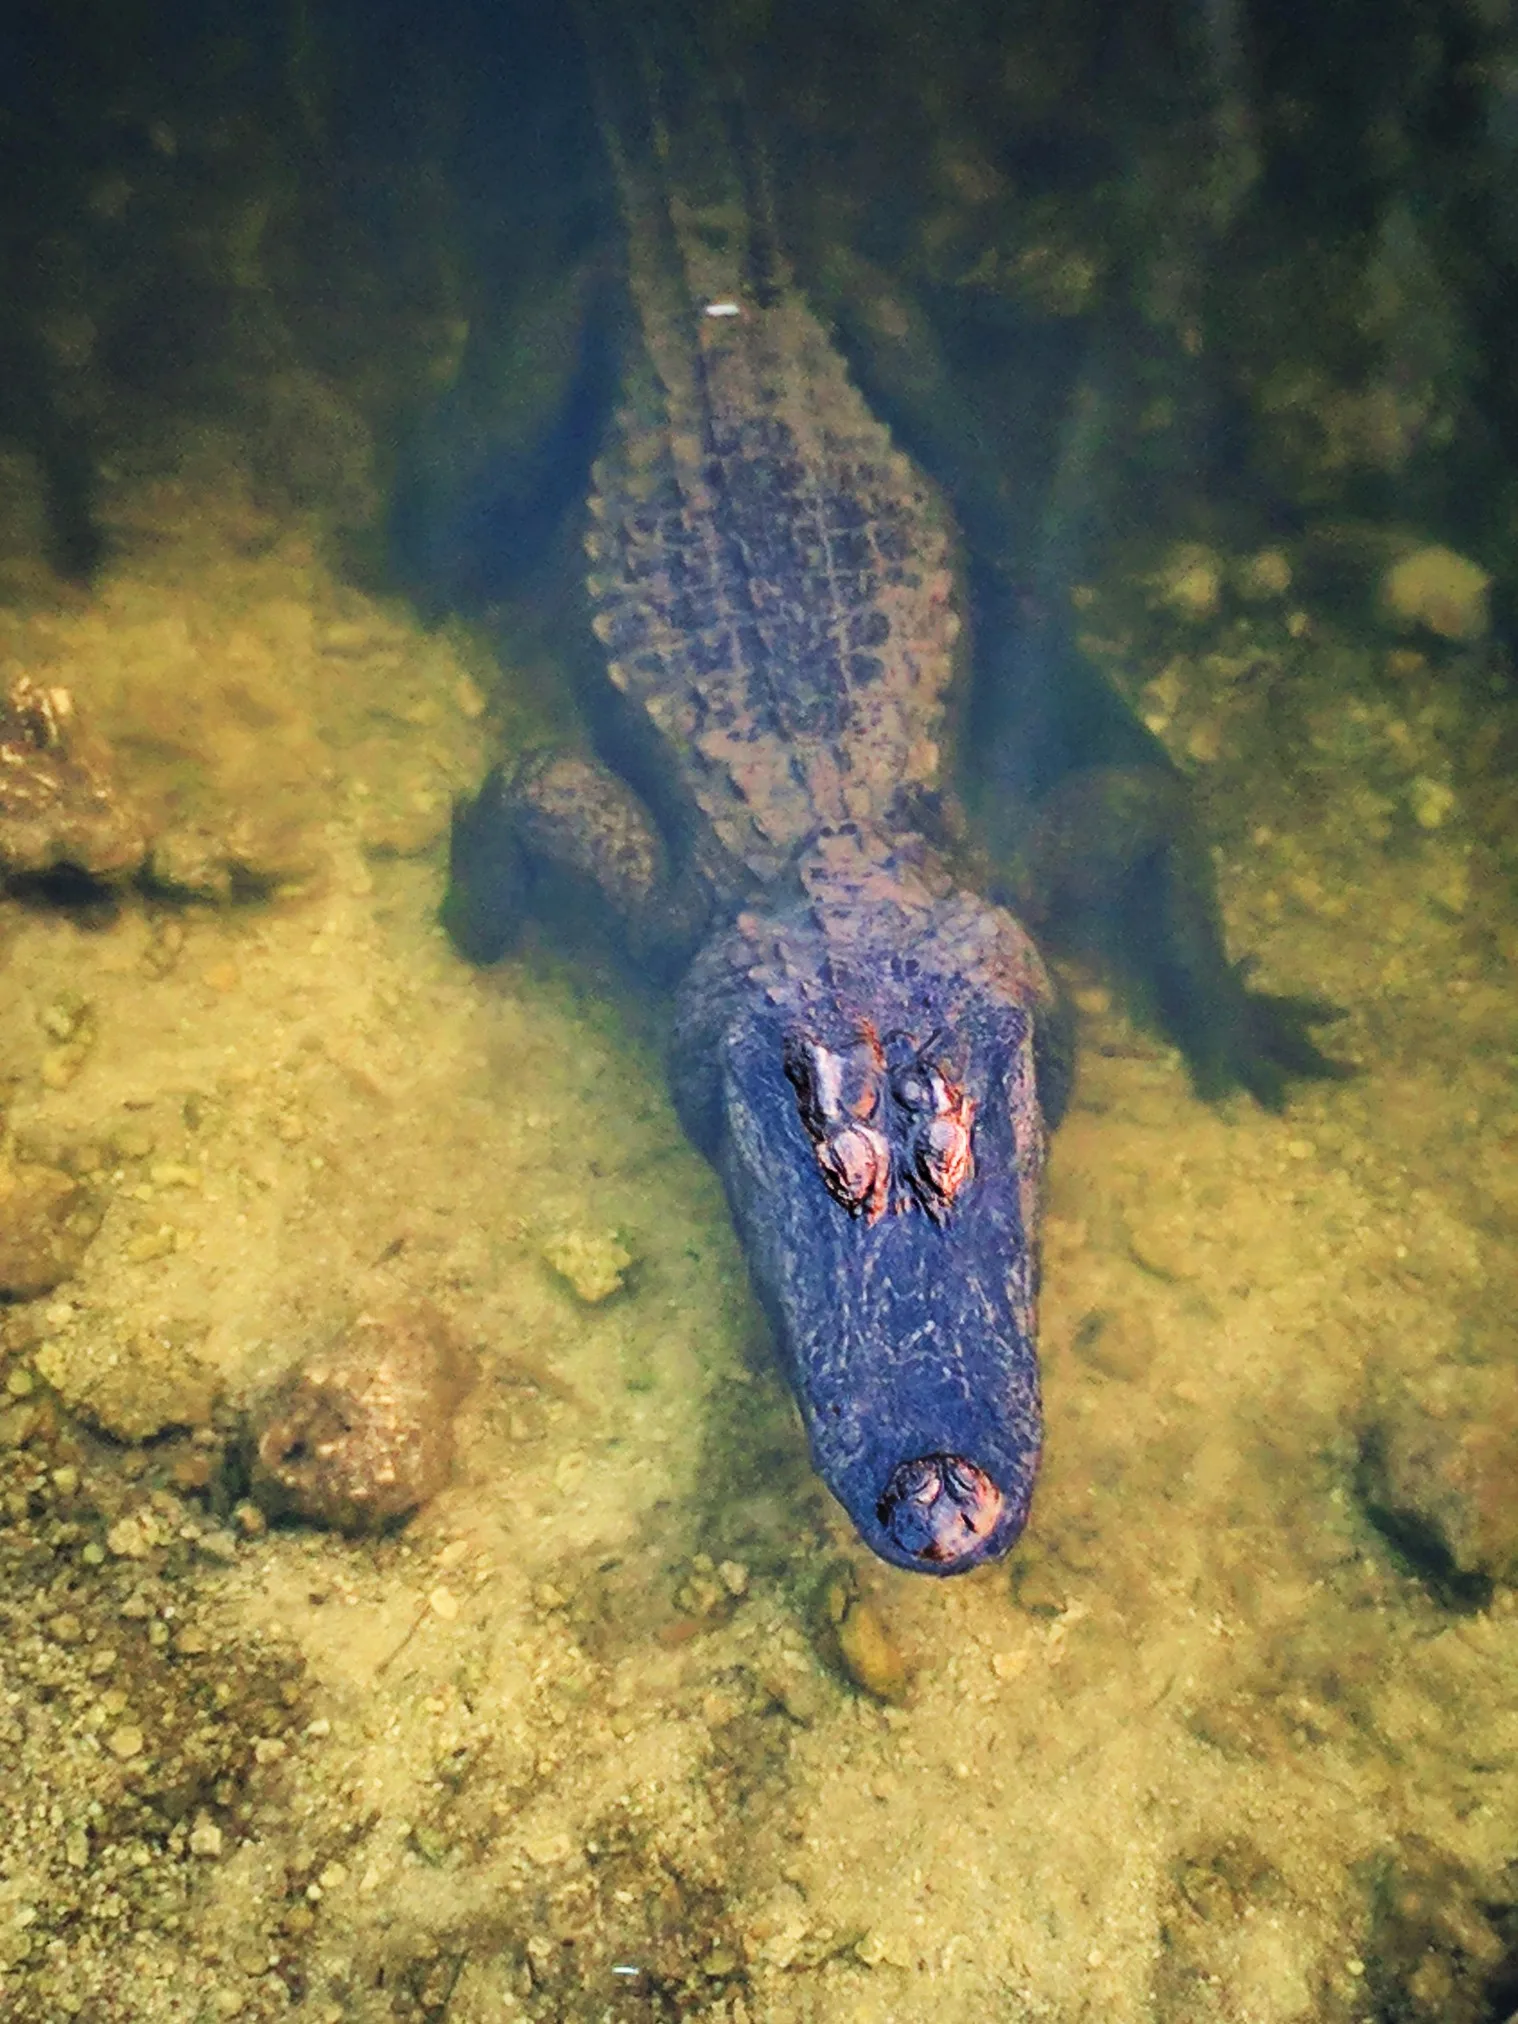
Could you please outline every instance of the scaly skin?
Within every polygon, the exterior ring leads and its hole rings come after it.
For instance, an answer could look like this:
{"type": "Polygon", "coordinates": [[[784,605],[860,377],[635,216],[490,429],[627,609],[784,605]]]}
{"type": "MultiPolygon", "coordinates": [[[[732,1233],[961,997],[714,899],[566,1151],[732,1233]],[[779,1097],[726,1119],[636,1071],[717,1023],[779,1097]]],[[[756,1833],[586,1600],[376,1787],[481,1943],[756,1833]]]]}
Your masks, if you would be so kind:
{"type": "Polygon", "coordinates": [[[943,795],[942,723],[960,625],[948,526],[932,489],[870,412],[768,239],[753,190],[743,190],[708,103],[643,137],[606,115],[627,214],[631,289],[644,355],[593,479],[590,592],[613,683],[658,732],[687,826],[699,829],[718,930],[697,956],[679,996],[671,1081],[686,1124],[715,1159],[820,1472],[872,1549],[897,1564],[945,1575],[1004,1552],[1025,1525],[1041,1443],[1036,1337],[1038,1195],[1046,1139],[1033,1056],[1053,996],[1037,950],[1009,913],[957,889],[917,823],[943,795]]]}

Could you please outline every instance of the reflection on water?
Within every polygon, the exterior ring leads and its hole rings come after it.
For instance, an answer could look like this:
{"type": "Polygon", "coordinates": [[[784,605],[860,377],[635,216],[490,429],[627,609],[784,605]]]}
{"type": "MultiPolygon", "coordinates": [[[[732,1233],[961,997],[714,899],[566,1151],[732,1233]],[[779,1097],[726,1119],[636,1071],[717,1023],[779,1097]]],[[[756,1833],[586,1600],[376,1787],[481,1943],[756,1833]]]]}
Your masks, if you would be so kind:
{"type": "Polygon", "coordinates": [[[1493,14],[1400,22],[1213,9],[858,7],[734,11],[716,24],[764,131],[800,268],[872,387],[957,502],[967,538],[1038,601],[1070,579],[1083,647],[1190,780],[1216,853],[1230,939],[1270,985],[1332,1001],[1353,1080],[1302,1085],[1284,1114],[1195,1100],[1178,1057],[1129,1020],[1098,969],[1071,963],[1082,1065],[1053,1161],[1043,1312],[1049,1449],[1032,1528],[1008,1564],[940,1585],[870,1562],[811,1476],[714,1179],[681,1137],[663,1090],[659,1000],[540,931],[489,973],[468,971],[436,927],[451,806],[497,756],[576,734],[572,484],[618,337],[615,238],[568,23],[327,10],[11,19],[0,148],[28,191],[6,207],[0,681],[70,703],[67,733],[0,714],[0,1097],[0,1767],[0,2010],[6,2017],[915,2020],[955,2004],[998,2019],[1495,2021],[1514,2006],[1516,1408],[1513,1375],[1512,712],[1507,613],[1510,30],[1493,14]],[[456,1460],[450,1482],[398,1530],[353,1536],[270,1522],[249,1495],[246,1425],[276,1382],[401,1316],[431,1316],[474,1376],[445,1390],[456,1460]],[[58,870],[86,848],[39,786],[48,765],[140,866],[58,870]]]}

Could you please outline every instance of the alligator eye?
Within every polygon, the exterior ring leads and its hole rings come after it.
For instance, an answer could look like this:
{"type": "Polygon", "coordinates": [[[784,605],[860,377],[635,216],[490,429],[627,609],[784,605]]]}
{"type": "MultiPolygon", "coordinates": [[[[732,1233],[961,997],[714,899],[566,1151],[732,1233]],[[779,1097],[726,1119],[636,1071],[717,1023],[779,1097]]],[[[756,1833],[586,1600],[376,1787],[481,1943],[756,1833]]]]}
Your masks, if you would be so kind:
{"type": "Polygon", "coordinates": [[[825,1183],[834,1198],[853,1214],[864,1213],[872,1223],[884,1212],[889,1196],[890,1153],[882,1134],[871,1126],[849,1123],[834,1131],[816,1145],[816,1156],[825,1183]]]}
{"type": "Polygon", "coordinates": [[[787,1039],[782,1059],[785,1074],[794,1087],[803,1124],[814,1142],[820,1142],[848,1120],[869,1121],[879,1112],[882,1091],[880,1047],[871,1030],[867,1027],[840,1049],[828,1047],[801,1033],[787,1039]]]}
{"type": "Polygon", "coordinates": [[[835,1053],[810,1040],[798,1037],[787,1044],[783,1062],[785,1074],[794,1087],[803,1124],[814,1141],[820,1140],[841,1110],[841,1062],[835,1053]]]}
{"type": "Polygon", "coordinates": [[[916,1165],[919,1176],[945,1205],[951,1203],[966,1183],[972,1170],[973,1160],[968,1119],[960,1113],[935,1116],[922,1127],[916,1143],[916,1165]]]}

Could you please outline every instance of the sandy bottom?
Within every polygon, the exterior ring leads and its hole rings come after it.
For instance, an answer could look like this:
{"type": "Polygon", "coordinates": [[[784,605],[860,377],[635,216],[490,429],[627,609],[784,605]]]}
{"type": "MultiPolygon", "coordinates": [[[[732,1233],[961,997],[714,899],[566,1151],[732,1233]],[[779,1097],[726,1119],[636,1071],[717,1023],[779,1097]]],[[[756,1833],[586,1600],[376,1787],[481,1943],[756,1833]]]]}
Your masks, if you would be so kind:
{"type": "MultiPolygon", "coordinates": [[[[296,536],[207,513],[191,492],[145,503],[97,600],[17,606],[4,622],[7,660],[74,689],[144,798],[190,828],[258,813],[264,752],[281,811],[269,889],[228,903],[127,898],[108,920],[12,901],[0,908],[0,1062],[13,1152],[75,1175],[104,1216],[73,1277],[5,1316],[0,1694],[0,2013],[17,2020],[708,2018],[874,2024],[962,2015],[1011,2020],[1340,2020],[1477,2017],[1518,1816],[1518,1612],[1503,1587],[1474,1608],[1421,1581],[1367,1522],[1356,1487],[1367,1401],[1432,1373],[1512,1367],[1514,956],[1459,808],[1399,853],[1355,814],[1353,760],[1224,867],[1233,930],[1272,984],[1337,1000],[1356,1079],[1304,1090],[1284,1117],[1194,1101],[1181,1068],[1088,993],[1077,1103],[1055,1149],[1046,1262],[1048,1462],[1030,1533],[1008,1564],[942,1585],[870,1565],[810,1478],[713,1178],[683,1141],[662,1088],[654,1007],[612,1005],[590,975],[533,946],[484,976],[462,966],[435,925],[448,797],[485,764],[478,667],[331,582],[296,536]],[[234,1411],[359,1313],[426,1300],[478,1356],[453,1483],[395,1538],[358,1542],[239,1517],[194,1458],[223,1455],[234,1411]],[[220,1394],[204,1424],[130,1446],[90,1431],[90,1391],[153,1359],[220,1394]],[[911,1683],[896,1706],[861,1691],[840,1664],[827,1599],[848,1590],[911,1683]],[[548,1261],[627,1252],[623,1289],[589,1305],[548,1261]],[[153,1767],[197,1748],[222,1755],[200,1783],[165,1790],[153,1767]]],[[[1431,726],[1418,768],[1460,732],[1431,726]]]]}

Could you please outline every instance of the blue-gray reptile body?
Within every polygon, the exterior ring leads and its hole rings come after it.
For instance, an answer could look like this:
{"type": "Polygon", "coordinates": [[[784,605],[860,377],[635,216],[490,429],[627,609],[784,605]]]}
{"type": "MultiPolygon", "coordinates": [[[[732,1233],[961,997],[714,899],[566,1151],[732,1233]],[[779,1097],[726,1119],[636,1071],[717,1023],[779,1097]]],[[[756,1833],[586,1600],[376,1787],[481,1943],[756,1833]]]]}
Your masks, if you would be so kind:
{"type": "MultiPolygon", "coordinates": [[[[536,760],[459,817],[453,923],[463,947],[492,955],[525,858],[565,869],[622,917],[635,948],[682,947],[670,1080],[684,1122],[721,1171],[746,1257],[821,1474],[873,1551],[903,1567],[952,1574],[1006,1551],[1026,1522],[1042,1443],[1037,1346],[1039,1207],[1047,1132],[1062,1099],[1056,998],[1038,949],[1018,919],[958,877],[946,749],[963,622],[955,536],[940,496],[871,410],[777,249],[762,185],[714,98],[592,28],[604,129],[622,195],[635,342],[622,396],[593,474],[587,536],[588,588],[626,748],[656,755],[658,825],[598,761],[536,760]]],[[[1206,962],[1246,1006],[1206,907],[1198,917],[1206,962]]]]}
{"type": "Polygon", "coordinates": [[[612,137],[624,193],[641,362],[595,471],[588,538],[590,590],[613,684],[657,729],[683,800],[699,821],[716,925],[679,989],[671,1079],[683,1117],[716,1159],[820,1472],[877,1553],[906,1565],[947,1572],[1004,1550],[1025,1522],[1041,1443],[1036,1341],[1038,1199],[1046,1133],[1035,1073],[1035,1035],[1053,997],[1038,951],[1009,913],[958,886],[920,825],[944,792],[945,717],[962,624],[950,530],[934,490],[871,411],[740,191],[711,173],[724,156],[696,117],[683,133],[657,132],[658,186],[620,133],[612,137]]]}

